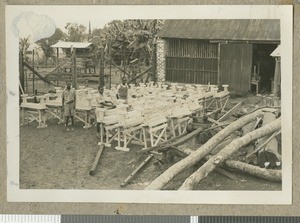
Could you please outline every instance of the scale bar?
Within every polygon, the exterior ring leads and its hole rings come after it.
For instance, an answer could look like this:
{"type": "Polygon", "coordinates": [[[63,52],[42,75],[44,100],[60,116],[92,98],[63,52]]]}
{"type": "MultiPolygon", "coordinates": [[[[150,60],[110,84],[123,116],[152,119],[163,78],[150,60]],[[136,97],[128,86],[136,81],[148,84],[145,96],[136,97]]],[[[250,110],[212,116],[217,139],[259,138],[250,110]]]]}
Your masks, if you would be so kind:
{"type": "Polygon", "coordinates": [[[139,216],[117,215],[54,215],[0,215],[0,223],[121,223],[186,223],[296,223],[300,222],[300,217],[266,216],[139,216]]]}
{"type": "Polygon", "coordinates": [[[61,216],[59,215],[0,215],[0,223],[60,223],[61,221],[61,216]]]}

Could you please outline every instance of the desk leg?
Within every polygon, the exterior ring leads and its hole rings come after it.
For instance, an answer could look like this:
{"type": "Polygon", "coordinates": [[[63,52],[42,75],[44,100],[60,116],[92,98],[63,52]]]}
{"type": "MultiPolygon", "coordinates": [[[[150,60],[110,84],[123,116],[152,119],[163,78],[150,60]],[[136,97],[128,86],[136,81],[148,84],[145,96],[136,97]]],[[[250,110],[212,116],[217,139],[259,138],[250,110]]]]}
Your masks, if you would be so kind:
{"type": "Polygon", "coordinates": [[[85,126],[82,128],[86,128],[84,129],[89,128],[92,126],[89,122],[89,119],[90,111],[85,111],[85,126]]]}
{"type": "Polygon", "coordinates": [[[36,128],[43,128],[48,127],[45,125],[44,118],[45,120],[45,116],[44,112],[46,111],[42,110],[38,110],[38,127],[36,128]]]}
{"type": "Polygon", "coordinates": [[[147,135],[146,128],[147,127],[143,127],[143,132],[144,144],[145,148],[144,146],[145,150],[147,147],[147,137],[146,133],[147,135]]]}
{"type": "Polygon", "coordinates": [[[176,137],[176,133],[174,121],[175,120],[171,119],[171,129],[174,139],[176,137]]]}
{"type": "Polygon", "coordinates": [[[59,122],[57,123],[59,124],[63,123],[63,112],[62,107],[58,108],[57,110],[59,118],[59,122]]]}
{"type": "Polygon", "coordinates": [[[100,137],[101,143],[104,143],[104,128],[103,123],[100,123],[100,130],[101,132],[100,137]]]}

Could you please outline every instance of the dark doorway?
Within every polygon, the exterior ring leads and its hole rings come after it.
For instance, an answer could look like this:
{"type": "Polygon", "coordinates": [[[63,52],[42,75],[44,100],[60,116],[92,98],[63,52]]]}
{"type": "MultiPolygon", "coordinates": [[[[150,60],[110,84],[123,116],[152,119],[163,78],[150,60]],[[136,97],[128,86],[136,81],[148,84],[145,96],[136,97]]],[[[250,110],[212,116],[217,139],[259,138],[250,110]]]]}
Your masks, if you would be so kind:
{"type": "MultiPolygon", "coordinates": [[[[275,67],[275,59],[269,55],[276,49],[276,47],[279,45],[275,44],[253,44],[252,73],[252,79],[254,76],[254,72],[257,80],[258,78],[260,81],[259,93],[270,93],[271,91],[271,86],[274,75],[275,67]]],[[[253,88],[252,91],[254,91],[253,88]]]]}

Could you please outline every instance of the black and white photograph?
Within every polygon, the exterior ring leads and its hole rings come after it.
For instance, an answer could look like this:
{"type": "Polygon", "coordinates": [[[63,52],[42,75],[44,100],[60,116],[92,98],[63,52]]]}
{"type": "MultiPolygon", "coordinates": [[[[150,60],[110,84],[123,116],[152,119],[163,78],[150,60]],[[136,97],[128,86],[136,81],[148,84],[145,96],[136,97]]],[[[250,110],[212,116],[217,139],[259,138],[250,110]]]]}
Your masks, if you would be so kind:
{"type": "Polygon", "coordinates": [[[291,99],[292,95],[292,8],[288,6],[199,6],[7,6],[6,25],[6,53],[8,103],[7,108],[8,154],[8,201],[70,202],[181,203],[290,204],[292,193],[291,99]]]}

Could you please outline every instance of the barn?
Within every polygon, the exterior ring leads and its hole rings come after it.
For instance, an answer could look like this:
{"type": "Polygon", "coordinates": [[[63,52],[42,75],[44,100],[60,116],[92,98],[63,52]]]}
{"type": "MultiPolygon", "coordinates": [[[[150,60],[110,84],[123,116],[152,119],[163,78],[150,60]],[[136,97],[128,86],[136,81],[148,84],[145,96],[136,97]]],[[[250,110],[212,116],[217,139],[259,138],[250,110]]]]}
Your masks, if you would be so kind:
{"type": "Polygon", "coordinates": [[[217,85],[221,88],[222,84],[229,84],[229,91],[233,91],[239,94],[245,94],[254,90],[252,84],[259,82],[259,91],[271,91],[275,68],[275,60],[270,54],[280,45],[280,20],[251,20],[247,19],[243,20],[218,20],[214,19],[204,20],[188,20],[166,20],[164,25],[158,35],[157,48],[157,68],[158,80],[176,83],[195,84],[213,84],[217,85]]]}

